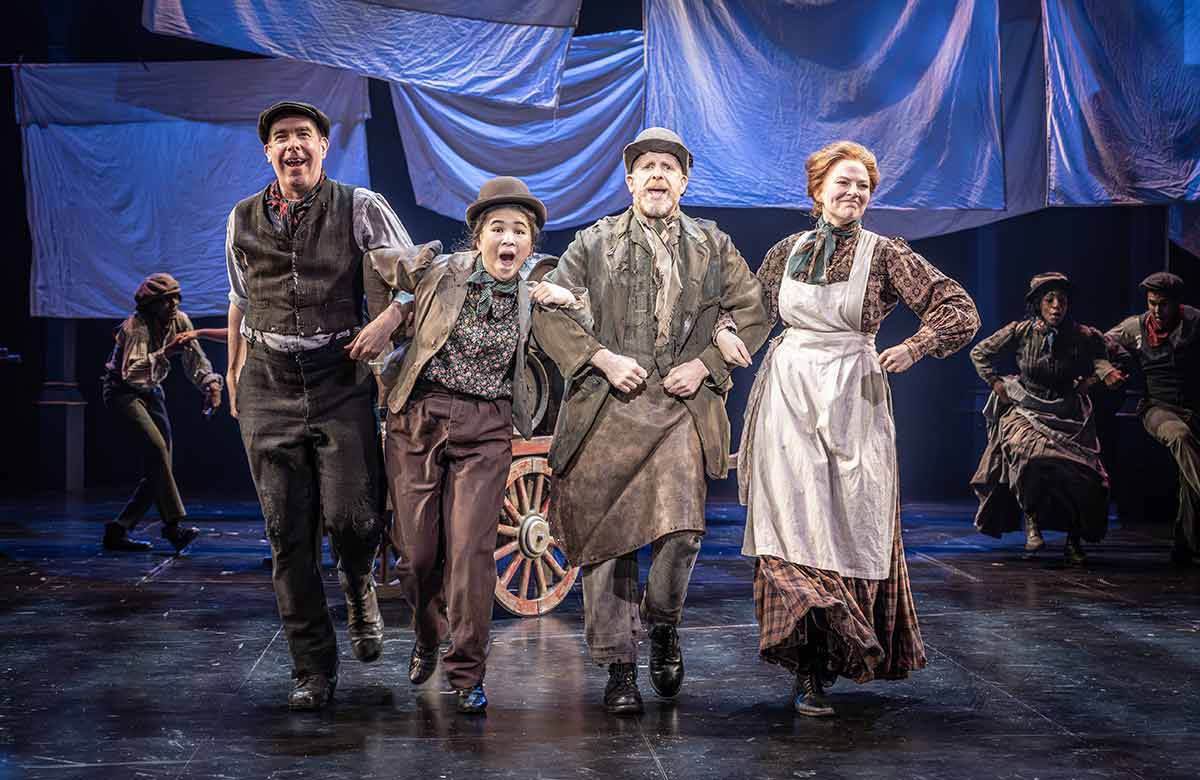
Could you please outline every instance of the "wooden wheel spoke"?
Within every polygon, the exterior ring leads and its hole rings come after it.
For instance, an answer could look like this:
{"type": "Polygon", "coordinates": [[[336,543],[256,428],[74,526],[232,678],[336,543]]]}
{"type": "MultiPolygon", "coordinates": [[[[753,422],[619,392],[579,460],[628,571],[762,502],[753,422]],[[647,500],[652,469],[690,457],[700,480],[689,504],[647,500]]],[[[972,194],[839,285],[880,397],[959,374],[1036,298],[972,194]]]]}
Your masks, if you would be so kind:
{"type": "Polygon", "coordinates": [[[539,598],[544,598],[549,590],[547,582],[547,576],[541,558],[537,558],[533,562],[535,566],[535,572],[537,576],[539,594],[539,598]]]}
{"type": "Polygon", "coordinates": [[[503,587],[507,588],[518,568],[525,559],[521,556],[515,556],[506,568],[504,573],[500,578],[500,582],[503,587]]]}
{"type": "Polygon", "coordinates": [[[542,557],[550,568],[558,578],[565,579],[566,575],[566,571],[559,563],[549,548],[542,557]]]}
{"type": "Polygon", "coordinates": [[[523,477],[517,479],[515,482],[516,491],[519,501],[517,505],[523,517],[528,512],[531,507],[525,480],[523,477]]]}
{"type": "Polygon", "coordinates": [[[519,526],[521,521],[521,514],[510,500],[506,497],[503,504],[505,515],[512,521],[512,525],[519,526]]]}
{"type": "Polygon", "coordinates": [[[544,475],[540,473],[535,475],[533,498],[531,507],[540,510],[543,504],[543,490],[545,479],[544,475]]]}
{"type": "Polygon", "coordinates": [[[522,558],[522,572],[519,587],[517,594],[520,599],[527,599],[531,572],[531,562],[527,559],[522,558]]]}
{"type": "Polygon", "coordinates": [[[498,561],[507,556],[517,551],[519,546],[517,541],[512,541],[497,549],[494,554],[494,560],[498,561]]]}
{"type": "Polygon", "coordinates": [[[500,524],[497,529],[497,533],[500,535],[514,538],[518,537],[519,529],[515,526],[504,524],[500,524]]]}
{"type": "Polygon", "coordinates": [[[539,509],[539,514],[544,518],[549,517],[550,499],[548,494],[544,499],[539,509]]]}

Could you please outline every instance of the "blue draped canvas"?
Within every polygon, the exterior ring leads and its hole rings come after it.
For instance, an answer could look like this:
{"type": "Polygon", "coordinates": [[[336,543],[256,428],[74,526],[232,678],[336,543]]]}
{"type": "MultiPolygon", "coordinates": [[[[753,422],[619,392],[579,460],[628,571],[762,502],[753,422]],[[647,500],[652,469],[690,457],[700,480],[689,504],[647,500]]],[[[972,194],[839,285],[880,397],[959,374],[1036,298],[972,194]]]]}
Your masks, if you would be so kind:
{"type": "Polygon", "coordinates": [[[1048,94],[1049,192],[1051,204],[1149,203],[1200,198],[1200,67],[1188,64],[1187,11],[1195,0],[1139,0],[1133,3],[1107,0],[1043,0],[1048,94]]]}
{"type": "Polygon", "coordinates": [[[261,189],[274,178],[255,128],[260,110],[285,96],[320,104],[333,121],[326,168],[335,179],[369,185],[364,122],[369,116],[366,79],[355,74],[292,61],[248,60],[226,62],[60,65],[21,65],[13,67],[18,121],[22,127],[27,210],[32,239],[31,315],[51,317],[124,317],[133,308],[132,293],[144,275],[158,271],[171,272],[182,282],[185,309],[192,315],[222,314],[228,306],[224,250],[227,215],[236,201],[261,189]]]}
{"type": "Polygon", "coordinates": [[[804,161],[809,154],[833,139],[846,138],[865,144],[877,154],[883,175],[875,206],[900,208],[999,209],[1005,206],[1000,119],[998,13],[996,0],[843,0],[837,3],[772,0],[646,0],[647,71],[646,124],[675,128],[693,150],[697,162],[684,202],[701,205],[802,207],[810,203],[805,191],[804,161]]]}
{"type": "MultiPolygon", "coordinates": [[[[572,28],[562,25],[562,5],[577,16],[580,0],[563,0],[555,4],[541,0],[530,7],[545,14],[545,24],[517,24],[402,8],[426,3],[376,0],[289,0],[285,3],[262,0],[144,0],[143,25],[154,32],[185,37],[232,48],[343,68],[370,76],[459,94],[484,96],[497,101],[554,107],[572,28]]],[[[466,3],[454,2],[451,7],[465,7],[466,3]]],[[[530,19],[529,9],[519,18],[530,19]]]]}
{"type": "Polygon", "coordinates": [[[483,182],[496,175],[514,175],[523,179],[548,208],[550,230],[586,223],[629,205],[620,151],[641,128],[643,105],[643,35],[638,31],[619,32],[574,38],[569,51],[557,110],[503,105],[476,98],[449,95],[400,84],[392,84],[392,95],[417,204],[460,220],[483,182]]]}

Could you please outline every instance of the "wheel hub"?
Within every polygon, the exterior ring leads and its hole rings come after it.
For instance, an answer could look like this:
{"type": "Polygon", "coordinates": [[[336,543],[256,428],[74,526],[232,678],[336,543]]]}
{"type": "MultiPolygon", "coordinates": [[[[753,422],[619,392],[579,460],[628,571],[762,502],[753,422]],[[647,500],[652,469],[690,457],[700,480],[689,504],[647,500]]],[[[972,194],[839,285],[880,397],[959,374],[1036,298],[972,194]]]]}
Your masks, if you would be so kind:
{"type": "Polygon", "coordinates": [[[536,513],[532,513],[523,518],[519,529],[518,540],[520,551],[527,558],[533,559],[541,557],[549,547],[551,536],[549,524],[545,519],[536,513]]]}

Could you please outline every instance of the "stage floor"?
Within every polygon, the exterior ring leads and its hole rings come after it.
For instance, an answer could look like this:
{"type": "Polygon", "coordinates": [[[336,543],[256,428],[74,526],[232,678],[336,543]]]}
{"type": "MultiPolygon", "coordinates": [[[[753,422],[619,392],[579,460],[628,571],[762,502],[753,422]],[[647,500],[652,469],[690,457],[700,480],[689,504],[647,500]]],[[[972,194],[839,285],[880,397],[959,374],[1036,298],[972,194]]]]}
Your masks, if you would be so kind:
{"type": "Polygon", "coordinates": [[[621,778],[1196,778],[1200,765],[1200,571],[1175,569],[1167,561],[1166,525],[1114,530],[1103,544],[1087,546],[1092,560],[1084,570],[1062,566],[1062,534],[1051,534],[1039,560],[1022,561],[1018,534],[997,542],[972,532],[970,506],[909,505],[903,518],[908,561],[930,665],[907,681],[859,686],[842,679],[832,691],[840,717],[813,721],[791,712],[789,675],[758,660],[750,562],[740,556],[741,508],[710,506],[710,531],[694,576],[681,634],[688,676],[677,702],[660,702],[647,683],[644,644],[640,682],[648,709],[640,719],[610,718],[599,705],[606,674],[588,663],[583,642],[579,585],[553,614],[531,620],[496,614],[487,680],[490,710],[484,719],[458,715],[439,675],[416,689],[405,678],[412,638],[408,608],[396,595],[384,600],[387,640],[382,661],[364,666],[348,656],[344,609],[332,570],[325,573],[344,657],[335,706],[317,715],[286,711],[290,665],[272,597],[257,506],[247,503],[190,503],[194,521],[205,533],[181,558],[169,557],[153,523],[141,532],[158,545],[155,554],[107,554],[98,547],[102,523],[118,510],[117,502],[0,502],[0,687],[0,778],[621,778]]]}

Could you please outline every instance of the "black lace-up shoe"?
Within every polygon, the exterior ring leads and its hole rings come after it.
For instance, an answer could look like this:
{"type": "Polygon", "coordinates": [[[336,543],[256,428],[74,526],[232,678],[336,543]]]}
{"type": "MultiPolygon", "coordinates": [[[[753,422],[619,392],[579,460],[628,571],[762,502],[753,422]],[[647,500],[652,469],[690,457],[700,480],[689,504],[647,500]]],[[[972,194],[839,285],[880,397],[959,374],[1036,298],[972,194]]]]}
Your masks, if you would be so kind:
{"type": "Polygon", "coordinates": [[[604,692],[604,704],[607,712],[614,715],[634,715],[641,714],[644,710],[643,701],[637,685],[637,668],[635,663],[615,663],[609,665],[609,679],[604,692]]]}
{"type": "Polygon", "coordinates": [[[649,632],[650,646],[649,675],[652,686],[658,695],[665,698],[673,698],[679,693],[684,677],[684,667],[677,629],[672,625],[657,624],[652,626],[649,632]]]}

